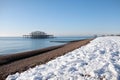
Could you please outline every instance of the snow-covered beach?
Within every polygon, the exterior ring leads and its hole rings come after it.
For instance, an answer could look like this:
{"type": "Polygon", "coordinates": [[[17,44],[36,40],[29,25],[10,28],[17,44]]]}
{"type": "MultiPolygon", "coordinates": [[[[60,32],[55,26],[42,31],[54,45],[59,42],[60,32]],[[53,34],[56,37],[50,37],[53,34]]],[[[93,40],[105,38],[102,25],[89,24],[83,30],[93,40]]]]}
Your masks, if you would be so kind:
{"type": "Polygon", "coordinates": [[[5,79],[8,80],[120,80],[120,37],[115,36],[111,37],[110,36],[108,37],[99,37],[93,40],[88,44],[71,52],[70,52],[63,56],[57,58],[48,62],[48,63],[41,65],[39,65],[33,68],[31,68],[26,71],[21,73],[17,73],[12,75],[10,75],[5,79]]]}

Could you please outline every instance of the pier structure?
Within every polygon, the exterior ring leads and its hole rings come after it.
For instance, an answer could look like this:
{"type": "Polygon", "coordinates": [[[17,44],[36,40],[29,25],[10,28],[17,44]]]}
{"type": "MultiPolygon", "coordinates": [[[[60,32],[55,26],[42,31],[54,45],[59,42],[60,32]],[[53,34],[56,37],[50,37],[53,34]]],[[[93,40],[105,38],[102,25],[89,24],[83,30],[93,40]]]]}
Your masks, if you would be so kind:
{"type": "Polygon", "coordinates": [[[53,35],[48,35],[47,33],[40,31],[36,31],[32,32],[28,35],[23,35],[23,37],[28,38],[34,38],[32,39],[41,38],[53,38],[53,35]]]}

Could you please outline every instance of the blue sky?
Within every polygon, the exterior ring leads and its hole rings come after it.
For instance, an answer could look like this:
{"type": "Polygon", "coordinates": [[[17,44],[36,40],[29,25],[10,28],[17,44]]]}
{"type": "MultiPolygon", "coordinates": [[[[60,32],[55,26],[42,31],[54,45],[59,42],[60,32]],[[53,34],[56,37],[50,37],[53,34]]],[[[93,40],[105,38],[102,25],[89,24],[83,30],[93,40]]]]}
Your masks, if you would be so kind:
{"type": "Polygon", "coordinates": [[[27,34],[30,32],[38,30],[41,31],[58,36],[76,36],[94,34],[107,34],[111,33],[116,34],[120,33],[120,0],[0,0],[0,36],[22,36],[23,34],[27,34]]]}

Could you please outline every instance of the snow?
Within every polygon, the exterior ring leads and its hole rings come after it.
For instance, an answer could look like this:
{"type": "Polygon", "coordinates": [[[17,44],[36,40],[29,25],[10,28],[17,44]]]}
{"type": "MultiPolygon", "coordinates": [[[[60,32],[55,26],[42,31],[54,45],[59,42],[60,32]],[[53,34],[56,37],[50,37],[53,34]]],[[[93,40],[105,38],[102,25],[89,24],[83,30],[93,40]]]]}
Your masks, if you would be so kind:
{"type": "Polygon", "coordinates": [[[120,37],[115,36],[110,37],[110,36],[108,37],[99,37],[93,40],[88,44],[71,52],[70,52],[63,56],[57,58],[48,62],[48,63],[41,65],[39,65],[33,68],[31,68],[26,71],[21,73],[17,73],[12,75],[10,75],[5,79],[8,80],[120,80],[120,37]]]}

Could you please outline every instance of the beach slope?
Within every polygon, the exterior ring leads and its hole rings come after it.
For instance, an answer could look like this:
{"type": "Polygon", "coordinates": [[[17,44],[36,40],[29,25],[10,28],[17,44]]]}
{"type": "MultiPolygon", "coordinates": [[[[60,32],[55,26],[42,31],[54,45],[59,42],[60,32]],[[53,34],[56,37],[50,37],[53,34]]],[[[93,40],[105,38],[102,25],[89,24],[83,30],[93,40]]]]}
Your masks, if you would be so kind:
{"type": "MultiPolygon", "coordinates": [[[[11,60],[14,60],[5,64],[2,64],[0,67],[0,78],[1,78],[0,80],[4,80],[9,74],[12,74],[18,72],[22,72],[28,69],[37,65],[43,64],[49,61],[58,57],[59,56],[61,56],[69,52],[82,46],[85,45],[91,41],[93,39],[85,39],[87,40],[74,41],[76,42],[71,42],[65,45],[59,46],[55,49],[55,47],[51,47],[53,48],[51,50],[46,49],[48,50],[47,52],[44,52],[45,48],[43,51],[42,49],[43,52],[41,52],[41,50],[36,51],[38,52],[34,51],[32,51],[32,53],[31,52],[23,53],[22,52],[22,56],[20,55],[18,54],[21,59],[19,58],[20,59],[16,59],[14,55],[12,57],[13,59],[11,60]],[[32,56],[29,54],[30,55],[29,57],[27,56],[26,58],[22,58],[23,55],[24,56],[29,53],[34,54],[33,53],[35,52],[36,55],[32,56]]],[[[12,59],[8,57],[6,58],[3,57],[3,59],[12,59]]]]}
{"type": "MultiPolygon", "coordinates": [[[[9,75],[6,80],[11,80],[15,79],[20,80],[49,80],[47,79],[54,80],[120,80],[120,37],[115,37],[117,36],[112,37],[108,36],[110,37],[99,37],[93,40],[88,44],[70,52],[49,62],[45,64],[36,66],[36,67],[28,69],[28,70],[22,73],[17,73],[13,75],[9,75]]],[[[77,44],[78,46],[78,43],[77,44]]]]}

